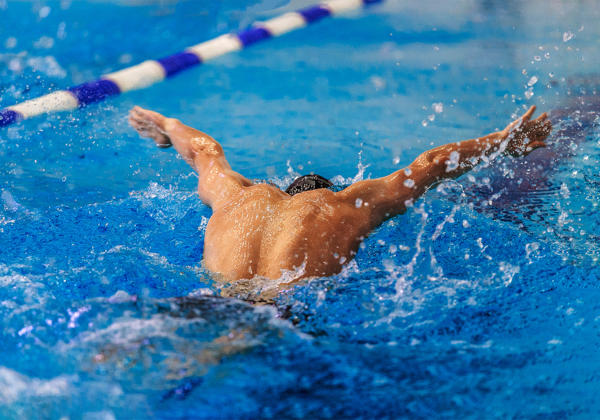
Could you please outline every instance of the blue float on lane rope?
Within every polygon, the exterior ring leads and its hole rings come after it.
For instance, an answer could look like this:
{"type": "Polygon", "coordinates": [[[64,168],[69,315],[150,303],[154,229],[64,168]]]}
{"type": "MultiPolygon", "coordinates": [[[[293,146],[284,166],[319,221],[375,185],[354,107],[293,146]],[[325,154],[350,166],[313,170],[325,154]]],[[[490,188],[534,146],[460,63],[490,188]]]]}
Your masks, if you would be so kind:
{"type": "Polygon", "coordinates": [[[235,34],[227,34],[188,48],[184,51],[156,60],[149,60],[134,66],[102,76],[100,79],[55,92],[0,110],[0,126],[6,126],[21,120],[42,114],[59,111],[70,110],[103,100],[108,97],[132,90],[144,88],[174,75],[184,70],[230,52],[239,50],[260,41],[298,29],[329,16],[335,15],[375,3],[383,0],[330,0],[318,5],[308,7],[295,12],[290,12],[263,22],[256,23],[248,29],[235,34]]]}

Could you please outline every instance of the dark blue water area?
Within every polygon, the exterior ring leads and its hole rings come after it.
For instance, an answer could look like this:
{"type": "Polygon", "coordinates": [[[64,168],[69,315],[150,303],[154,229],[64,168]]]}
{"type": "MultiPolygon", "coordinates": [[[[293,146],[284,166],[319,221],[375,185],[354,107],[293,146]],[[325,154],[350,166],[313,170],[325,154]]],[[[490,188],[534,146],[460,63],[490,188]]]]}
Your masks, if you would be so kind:
{"type": "MultiPolygon", "coordinates": [[[[598,13],[594,3],[489,1],[429,2],[390,2],[306,28],[214,60],[151,87],[77,110],[29,120],[0,130],[0,418],[585,418],[598,417],[600,321],[599,248],[600,130],[598,123],[598,13]],[[434,186],[404,214],[387,221],[365,240],[357,256],[340,274],[282,287],[269,305],[251,303],[266,284],[261,281],[229,286],[219,283],[202,267],[203,235],[211,212],[195,194],[196,174],[172,151],[157,150],[150,141],[139,138],[127,124],[127,112],[134,104],[157,110],[211,134],[222,143],[232,167],[250,178],[284,187],[299,174],[315,172],[334,180],[339,188],[361,178],[374,178],[402,168],[427,148],[501,129],[533,103],[551,115],[554,126],[547,148],[522,159],[502,158],[480,166],[464,177],[434,186]]],[[[222,33],[244,29],[253,22],[310,5],[306,2],[88,1],[0,1],[0,106],[4,107],[57,89],[72,86],[150,58],[161,58],[222,33]]]]}

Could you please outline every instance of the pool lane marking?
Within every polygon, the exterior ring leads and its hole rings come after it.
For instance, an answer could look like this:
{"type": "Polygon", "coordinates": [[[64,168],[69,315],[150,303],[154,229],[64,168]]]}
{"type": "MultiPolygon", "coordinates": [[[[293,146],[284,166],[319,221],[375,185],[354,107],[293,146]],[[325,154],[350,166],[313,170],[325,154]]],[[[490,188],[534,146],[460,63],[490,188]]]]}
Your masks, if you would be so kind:
{"type": "Polygon", "coordinates": [[[91,104],[128,91],[145,88],[187,69],[228,53],[240,50],[255,43],[299,29],[326,17],[333,16],[384,0],[330,0],[317,5],[310,6],[295,12],[289,12],[265,21],[255,23],[250,27],[235,34],[226,34],[187,48],[183,51],[157,60],[148,60],[136,65],[104,75],[100,79],[85,83],[63,90],[58,91],[0,110],[0,126],[6,126],[21,120],[52,112],[71,110],[91,104]]]}

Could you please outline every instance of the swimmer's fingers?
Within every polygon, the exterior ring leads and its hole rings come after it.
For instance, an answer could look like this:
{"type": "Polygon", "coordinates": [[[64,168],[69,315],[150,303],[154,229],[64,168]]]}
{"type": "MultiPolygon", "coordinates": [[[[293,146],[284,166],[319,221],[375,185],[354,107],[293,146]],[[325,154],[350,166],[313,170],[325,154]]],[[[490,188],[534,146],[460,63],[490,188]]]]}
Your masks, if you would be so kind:
{"type": "Polygon", "coordinates": [[[539,120],[539,118],[531,122],[531,126],[527,134],[529,138],[530,138],[532,142],[545,140],[552,131],[552,125],[550,121],[546,119],[539,120]]]}
{"type": "Polygon", "coordinates": [[[532,105],[528,110],[521,118],[522,120],[522,124],[523,124],[529,121],[531,117],[534,113],[536,109],[536,105],[532,105]]]}
{"type": "Polygon", "coordinates": [[[134,106],[129,112],[128,118],[131,123],[132,121],[149,125],[153,124],[162,129],[162,121],[165,117],[153,111],[148,110],[138,106],[134,106]]]}
{"type": "Polygon", "coordinates": [[[548,146],[542,141],[538,141],[530,143],[525,147],[525,151],[524,155],[526,155],[530,153],[534,150],[540,148],[542,148],[548,146]]]}
{"type": "Polygon", "coordinates": [[[515,121],[515,125],[519,123],[519,127],[525,127],[529,122],[536,109],[536,105],[533,105],[518,119],[515,121]]]}
{"type": "Polygon", "coordinates": [[[541,141],[535,141],[525,144],[521,144],[512,148],[508,149],[506,151],[510,156],[515,157],[521,157],[526,156],[534,150],[538,148],[546,147],[545,142],[541,141]]]}
{"type": "Polygon", "coordinates": [[[534,120],[532,121],[540,123],[544,121],[548,118],[548,116],[546,112],[544,112],[534,120]]]}
{"type": "Polygon", "coordinates": [[[165,134],[162,123],[166,117],[152,111],[146,110],[138,106],[136,106],[130,110],[128,118],[129,123],[141,136],[153,139],[158,147],[163,148],[169,148],[172,144],[168,136],[165,134]]]}
{"type": "Polygon", "coordinates": [[[129,112],[129,120],[142,120],[144,116],[143,112],[144,110],[140,107],[138,106],[134,106],[129,112]]]}
{"type": "Polygon", "coordinates": [[[539,132],[543,139],[546,139],[552,131],[552,124],[549,120],[545,120],[541,125],[539,132]]]}
{"type": "Polygon", "coordinates": [[[142,108],[136,106],[130,110],[128,116],[128,120],[131,125],[135,127],[138,126],[143,125],[147,125],[147,122],[142,112],[142,108]]]}
{"type": "Polygon", "coordinates": [[[524,127],[531,117],[535,111],[536,107],[535,106],[531,106],[526,113],[512,122],[505,128],[504,133],[505,136],[509,135],[510,133],[519,127],[524,127]]]}
{"type": "Polygon", "coordinates": [[[537,118],[529,122],[535,131],[540,133],[545,132],[549,129],[551,130],[551,123],[548,119],[547,113],[543,112],[545,113],[542,114],[537,118]]]}

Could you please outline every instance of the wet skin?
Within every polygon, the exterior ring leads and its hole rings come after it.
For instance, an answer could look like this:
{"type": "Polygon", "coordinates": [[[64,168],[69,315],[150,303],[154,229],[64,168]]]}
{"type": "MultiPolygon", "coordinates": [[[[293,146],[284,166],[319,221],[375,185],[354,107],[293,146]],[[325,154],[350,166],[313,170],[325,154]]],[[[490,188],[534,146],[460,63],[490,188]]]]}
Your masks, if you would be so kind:
{"type": "Polygon", "coordinates": [[[129,122],[142,136],[152,138],[160,148],[173,146],[199,174],[198,192],[201,200],[212,208],[213,212],[206,229],[205,239],[204,264],[208,269],[231,281],[259,276],[278,280],[286,270],[295,270],[295,279],[316,276],[325,276],[337,273],[354,257],[361,241],[374,229],[387,219],[401,213],[432,185],[446,178],[455,178],[470,170],[484,158],[492,158],[501,154],[509,154],[515,157],[525,156],[535,149],[545,146],[545,140],[553,128],[545,113],[531,120],[536,107],[531,107],[522,117],[509,124],[505,129],[479,138],[451,143],[424,152],[409,166],[382,178],[360,181],[339,192],[322,189],[307,191],[291,196],[274,186],[266,184],[255,184],[230,168],[220,144],[208,135],[155,112],[136,107],[130,111],[129,122]]]}

